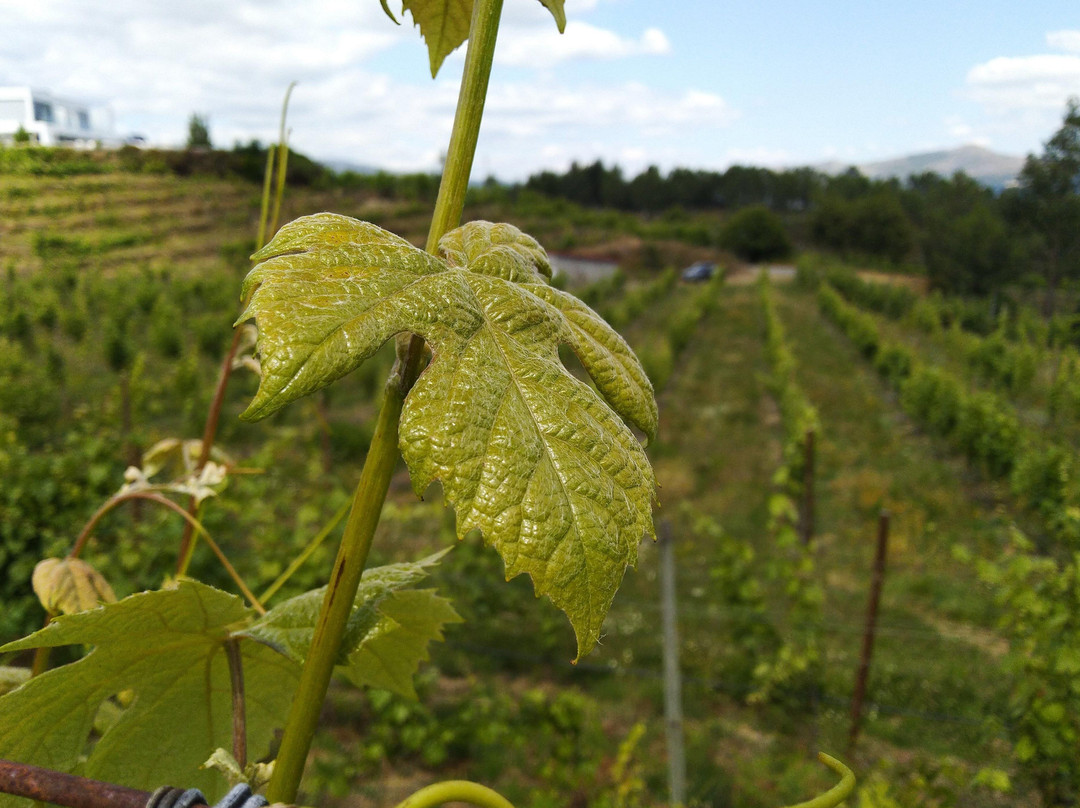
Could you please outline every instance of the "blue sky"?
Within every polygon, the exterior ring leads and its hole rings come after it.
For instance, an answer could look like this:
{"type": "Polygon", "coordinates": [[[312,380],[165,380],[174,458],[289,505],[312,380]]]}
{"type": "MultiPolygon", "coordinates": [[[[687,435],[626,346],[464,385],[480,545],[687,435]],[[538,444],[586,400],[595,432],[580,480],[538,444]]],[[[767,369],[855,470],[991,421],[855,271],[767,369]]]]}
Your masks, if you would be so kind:
{"type": "MultiPolygon", "coordinates": [[[[1074,0],[870,3],[851,0],[661,3],[638,0],[567,0],[568,29],[562,37],[537,0],[507,0],[475,175],[517,180],[540,168],[565,169],[572,160],[617,162],[632,174],[650,164],[721,169],[736,162],[776,167],[832,161],[865,162],[974,142],[1013,155],[1037,151],[1057,127],[1068,95],[1080,95],[1080,9],[1074,0]]],[[[123,0],[0,0],[6,24],[0,32],[0,84],[28,84],[109,106],[120,133],[139,132],[162,144],[181,143],[191,111],[208,113],[215,143],[228,146],[236,139],[273,138],[281,96],[289,80],[298,80],[290,116],[293,146],[316,157],[403,170],[434,169],[447,140],[463,55],[450,56],[437,80],[431,80],[424,47],[408,16],[399,28],[384,16],[377,0],[188,0],[182,3],[123,0]]]]}

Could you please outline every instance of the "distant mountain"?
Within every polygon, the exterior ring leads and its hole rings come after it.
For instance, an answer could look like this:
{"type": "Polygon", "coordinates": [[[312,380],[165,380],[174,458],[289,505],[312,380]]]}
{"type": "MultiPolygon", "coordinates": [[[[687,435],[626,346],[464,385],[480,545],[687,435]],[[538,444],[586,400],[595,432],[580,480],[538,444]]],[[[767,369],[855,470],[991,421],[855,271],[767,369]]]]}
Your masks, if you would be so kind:
{"type": "MultiPolygon", "coordinates": [[[[1012,184],[1024,165],[1024,157],[1001,154],[979,146],[969,145],[954,149],[922,153],[879,162],[860,164],[853,166],[864,175],[872,179],[898,178],[905,179],[913,174],[933,172],[947,178],[960,171],[990,187],[1000,190],[1012,184]]],[[[832,174],[840,173],[852,166],[835,162],[816,166],[818,170],[832,174]]]]}

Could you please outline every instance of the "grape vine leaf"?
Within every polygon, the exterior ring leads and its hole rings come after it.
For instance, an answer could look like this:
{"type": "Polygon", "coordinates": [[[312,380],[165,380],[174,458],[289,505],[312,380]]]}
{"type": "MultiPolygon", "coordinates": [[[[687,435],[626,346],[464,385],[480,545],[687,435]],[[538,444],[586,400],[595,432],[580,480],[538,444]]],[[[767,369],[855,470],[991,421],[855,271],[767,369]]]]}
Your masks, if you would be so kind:
{"type": "MultiPolygon", "coordinates": [[[[207,795],[218,794],[222,784],[217,774],[199,768],[214,747],[231,747],[231,696],[229,670],[223,643],[230,639],[234,624],[250,619],[251,612],[238,597],[186,579],[172,589],[141,593],[97,609],[59,617],[47,627],[26,638],[5,645],[2,652],[69,645],[90,645],[94,649],[81,660],[46,672],[0,698],[0,757],[71,772],[84,751],[100,704],[123,690],[134,690],[134,701],[96,743],[83,770],[88,777],[150,790],[166,783],[203,789],[207,795]]],[[[299,666],[262,644],[244,641],[241,645],[246,690],[248,747],[255,758],[266,754],[273,729],[282,725],[297,682],[299,666]]],[[[0,797],[2,807],[28,804],[13,797],[0,797]]]]}
{"type": "MultiPolygon", "coordinates": [[[[422,560],[388,565],[367,570],[362,577],[348,622],[339,660],[340,672],[356,684],[377,687],[415,698],[412,677],[420,663],[428,658],[427,649],[429,641],[441,640],[443,625],[462,621],[448,602],[429,590],[402,590],[426,576],[431,568],[447,551],[442,551],[422,560]]],[[[295,661],[302,662],[310,646],[325,591],[325,587],[300,594],[274,607],[239,634],[270,645],[295,661]]]]}
{"type": "Polygon", "coordinates": [[[511,225],[473,222],[446,234],[437,258],[376,226],[335,214],[316,214],[288,224],[253,258],[259,262],[243,284],[251,302],[240,320],[256,318],[263,375],[259,390],[242,417],[255,421],[351,372],[390,338],[405,331],[421,335],[432,348],[433,359],[406,398],[400,422],[400,445],[418,494],[440,479],[447,499],[457,509],[459,538],[477,527],[505,560],[507,577],[529,572],[538,594],[545,594],[568,615],[577,635],[579,657],[597,642],[604,618],[627,566],[636,563],[638,541],[652,530],[651,507],[655,486],[651,467],[628,423],[653,438],[658,417],[651,385],[626,342],[584,304],[546,284],[551,270],[540,244],[511,225]],[[596,390],[572,376],[558,359],[558,344],[569,343],[596,384],[596,390]]]}
{"type": "MultiPolygon", "coordinates": [[[[102,734],[86,761],[84,773],[93,778],[149,790],[166,783],[200,788],[209,796],[221,792],[220,776],[200,768],[215,748],[231,748],[232,710],[230,675],[224,644],[239,640],[245,685],[248,746],[253,758],[265,756],[274,729],[283,725],[314,628],[323,589],[286,601],[260,618],[237,597],[186,578],[172,589],[141,593],[95,610],[60,616],[41,631],[3,647],[0,652],[78,644],[94,647],[86,657],[21,683],[19,675],[8,677],[16,688],[0,697],[0,757],[66,771],[74,769],[94,730],[102,734]],[[108,708],[110,721],[95,723],[103,706],[108,708]],[[123,692],[124,710],[109,699],[123,692]]],[[[448,602],[429,591],[404,589],[424,576],[443,552],[418,562],[372,568],[365,576],[343,646],[343,672],[354,682],[413,694],[411,676],[427,655],[428,642],[441,638],[444,624],[461,621],[448,602]]],[[[0,808],[27,803],[0,794],[0,808]]]]}
{"type": "MultiPolygon", "coordinates": [[[[410,12],[428,48],[431,73],[434,78],[446,57],[468,38],[474,0],[402,0],[403,11],[410,12]]],[[[561,34],[565,29],[566,20],[563,0],[538,0],[551,13],[561,34]]],[[[386,0],[380,0],[383,10],[394,22],[399,22],[390,11],[386,0]]]]}

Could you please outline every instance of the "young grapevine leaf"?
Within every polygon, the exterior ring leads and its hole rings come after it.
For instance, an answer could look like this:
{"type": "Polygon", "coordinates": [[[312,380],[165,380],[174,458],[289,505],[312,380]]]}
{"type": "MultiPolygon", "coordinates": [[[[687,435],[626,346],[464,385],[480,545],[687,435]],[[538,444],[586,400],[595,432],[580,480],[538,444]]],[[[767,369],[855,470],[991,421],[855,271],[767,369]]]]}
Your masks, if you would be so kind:
{"type": "Polygon", "coordinates": [[[116,602],[115,594],[104,576],[88,563],[77,558],[47,558],[37,564],[32,575],[32,588],[48,614],[71,614],[92,609],[103,603],[116,602]]]}
{"type": "MultiPolygon", "coordinates": [[[[428,658],[427,649],[430,640],[442,640],[442,628],[446,624],[462,621],[447,601],[430,591],[401,590],[426,576],[430,567],[444,555],[443,551],[420,561],[394,564],[367,570],[362,578],[347,626],[338,661],[341,672],[357,685],[367,685],[390,690],[409,697],[415,697],[412,678],[420,663],[428,658]]],[[[325,587],[301,594],[274,607],[241,633],[275,648],[298,663],[303,662],[311,643],[325,591],[325,587]]]]}
{"type": "Polygon", "coordinates": [[[391,594],[379,607],[380,619],[362,639],[348,656],[342,673],[356,685],[374,687],[393,691],[410,698],[416,698],[413,682],[413,677],[420,663],[429,659],[428,647],[431,640],[442,640],[442,629],[445,624],[462,622],[461,618],[446,599],[440,597],[432,590],[403,590],[391,594]]]}
{"type": "MultiPolygon", "coordinates": [[[[247,639],[240,646],[247,701],[248,748],[256,758],[265,754],[274,729],[282,725],[295,691],[300,664],[310,644],[324,590],[309,592],[285,602],[260,618],[238,598],[194,581],[182,580],[175,588],[138,594],[105,607],[57,617],[48,627],[0,649],[0,653],[43,647],[86,645],[94,649],[83,659],[27,680],[25,670],[0,669],[0,713],[0,757],[70,772],[82,755],[93,730],[101,735],[84,766],[87,776],[149,790],[166,782],[200,788],[209,795],[221,789],[218,776],[199,768],[215,748],[231,748],[232,702],[226,642],[247,639]],[[123,710],[110,700],[120,693],[123,710]],[[103,706],[110,720],[100,721],[103,706]]],[[[342,659],[342,672],[355,682],[413,695],[411,677],[445,624],[461,621],[448,602],[429,591],[405,589],[423,577],[446,551],[416,562],[369,569],[358,592],[342,659]]],[[[22,804],[14,798],[0,796],[0,808],[22,804]]]]}
{"type": "Polygon", "coordinates": [[[421,335],[432,347],[433,359],[407,397],[400,422],[401,449],[419,493],[437,479],[457,511],[459,537],[477,527],[504,558],[508,577],[529,572],[537,590],[566,612],[577,633],[579,656],[593,647],[626,566],[635,564],[640,537],[652,531],[651,504],[655,486],[650,463],[628,424],[652,437],[656,429],[656,407],[650,383],[624,340],[583,304],[547,285],[550,269],[541,245],[512,226],[475,221],[446,235],[440,243],[441,257],[432,256],[376,226],[333,214],[318,214],[287,224],[255,258],[260,261],[246,279],[244,293],[253,293],[245,316],[257,319],[263,377],[259,390],[243,418],[258,419],[352,371],[391,337],[406,331],[421,335]],[[577,379],[559,362],[558,344],[570,344],[597,385],[597,391],[577,379]]]}
{"type": "MultiPolygon", "coordinates": [[[[462,44],[468,37],[473,4],[473,0],[402,0],[403,9],[410,12],[427,45],[432,76],[435,77],[445,57],[462,44]]],[[[564,31],[566,23],[564,0],[539,0],[553,16],[560,32],[564,31]]],[[[396,19],[390,12],[385,0],[381,0],[385,12],[397,23],[396,19]]]]}
{"type": "MultiPolygon", "coordinates": [[[[253,614],[239,598],[193,581],[183,581],[174,589],[142,593],[94,610],[59,617],[46,628],[2,648],[2,652],[69,645],[89,645],[94,649],[81,660],[46,672],[0,698],[0,757],[66,771],[72,770],[83,753],[101,703],[124,690],[134,690],[134,700],[95,745],[84,766],[86,776],[150,791],[165,783],[200,788],[208,795],[221,791],[219,775],[199,768],[213,748],[231,748],[231,697],[229,669],[224,647],[236,624],[250,620],[253,614]]],[[[298,665],[259,643],[244,642],[241,647],[246,690],[259,697],[247,699],[248,748],[255,758],[266,754],[274,728],[282,725],[295,689],[298,665]]],[[[0,797],[2,807],[28,804],[12,797],[0,797]]]]}

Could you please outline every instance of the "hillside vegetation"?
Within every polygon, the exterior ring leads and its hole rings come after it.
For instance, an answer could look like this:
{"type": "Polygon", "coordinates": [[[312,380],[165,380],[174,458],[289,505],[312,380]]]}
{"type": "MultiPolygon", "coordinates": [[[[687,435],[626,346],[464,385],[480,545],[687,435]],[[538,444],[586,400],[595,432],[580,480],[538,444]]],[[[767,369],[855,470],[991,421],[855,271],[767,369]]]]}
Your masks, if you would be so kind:
{"type": "MultiPolygon", "coordinates": [[[[691,804],[765,806],[798,801],[830,784],[812,758],[817,749],[844,753],[880,511],[891,514],[890,550],[861,736],[848,757],[860,776],[860,806],[1069,804],[1080,780],[1066,764],[1077,732],[1075,672],[1036,625],[1044,614],[1069,638],[1076,617],[1047,605],[1066,590],[1078,499],[1069,478],[1080,410],[1079,363],[1066,325],[1054,330],[1032,311],[1015,309],[981,336],[963,326],[991,307],[907,292],[902,303],[823,262],[803,259],[799,283],[683,284],[675,271],[692,259],[720,259],[721,216],[702,212],[649,216],[479,188],[465,217],[513,221],[549,247],[620,259],[624,272],[577,292],[618,328],[641,358],[659,394],[661,435],[648,449],[662,487],[658,514],[675,536],[691,804]],[[816,528],[809,546],[797,536],[806,430],[816,433],[816,528]],[[1037,469],[1029,456],[1063,434],[1070,443],[1058,466],[1037,469]],[[930,399],[930,376],[953,391],[930,399]],[[1023,603],[1025,587],[1046,597],[1023,603]]],[[[82,525],[159,440],[198,438],[235,317],[259,207],[259,187],[244,178],[122,170],[0,175],[0,630],[5,639],[34,630],[45,616],[29,586],[38,559],[66,553],[82,525]]],[[[471,536],[447,555],[432,580],[468,622],[450,627],[420,681],[418,703],[381,691],[336,687],[305,783],[308,805],[375,805],[398,799],[434,772],[483,779],[522,805],[659,805],[666,802],[657,549],[645,544],[608,617],[601,646],[576,666],[570,627],[522,578],[503,585],[501,563],[471,536]]],[[[266,587],[347,501],[371,436],[369,422],[392,356],[385,350],[342,383],[254,426],[236,420],[257,380],[244,370],[228,389],[219,444],[237,473],[206,508],[204,524],[254,589],[266,587]]],[[[167,577],[183,523],[170,513],[145,507],[113,512],[100,525],[87,555],[123,595],[167,577]]],[[[288,190],[282,220],[322,209],[358,216],[421,243],[430,211],[422,196],[315,184],[288,190]]],[[[400,468],[380,528],[378,563],[416,558],[453,543],[453,520],[436,487],[417,499],[400,468]]],[[[286,586],[296,592],[325,580],[331,559],[328,540],[286,586]]],[[[233,586],[211,554],[199,552],[192,571],[225,588],[233,586]]]]}

